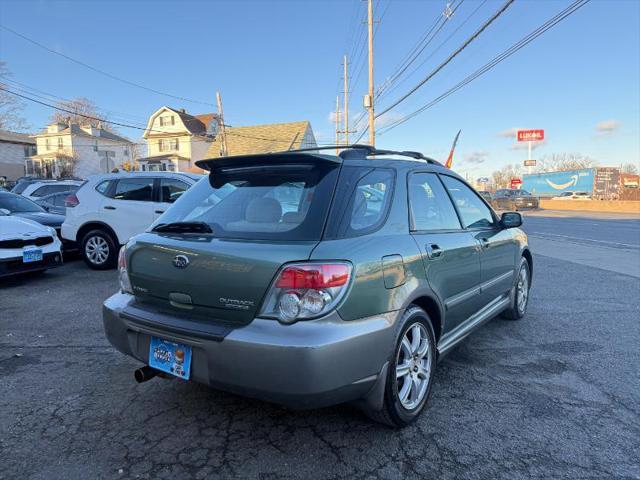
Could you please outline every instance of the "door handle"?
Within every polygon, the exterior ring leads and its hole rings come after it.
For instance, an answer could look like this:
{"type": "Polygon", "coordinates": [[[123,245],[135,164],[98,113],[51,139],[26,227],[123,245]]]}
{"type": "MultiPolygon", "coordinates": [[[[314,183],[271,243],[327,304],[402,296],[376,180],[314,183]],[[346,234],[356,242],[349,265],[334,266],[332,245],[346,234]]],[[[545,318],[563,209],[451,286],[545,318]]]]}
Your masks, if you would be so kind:
{"type": "Polygon", "coordinates": [[[117,207],[109,206],[105,206],[102,208],[109,210],[115,210],[116,208],[117,207]]]}
{"type": "Polygon", "coordinates": [[[426,249],[427,255],[429,259],[433,259],[440,258],[443,254],[444,252],[445,251],[436,244],[428,244],[427,246],[426,244],[426,249]]]}
{"type": "Polygon", "coordinates": [[[488,249],[490,246],[490,244],[489,239],[483,237],[479,239],[481,247],[484,249],[488,249]]]}
{"type": "Polygon", "coordinates": [[[164,210],[155,210],[155,213],[158,214],[163,214],[164,212],[164,210]]]}

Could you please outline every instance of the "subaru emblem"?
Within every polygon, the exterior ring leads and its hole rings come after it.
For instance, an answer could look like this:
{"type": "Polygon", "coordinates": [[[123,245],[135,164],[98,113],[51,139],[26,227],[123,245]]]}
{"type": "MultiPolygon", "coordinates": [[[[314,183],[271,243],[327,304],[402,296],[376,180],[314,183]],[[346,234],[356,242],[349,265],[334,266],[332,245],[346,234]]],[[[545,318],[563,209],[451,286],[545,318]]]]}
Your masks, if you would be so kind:
{"type": "Polygon", "coordinates": [[[184,255],[176,255],[173,260],[173,264],[176,268],[180,268],[182,269],[186,268],[189,264],[190,262],[188,257],[184,255]]]}

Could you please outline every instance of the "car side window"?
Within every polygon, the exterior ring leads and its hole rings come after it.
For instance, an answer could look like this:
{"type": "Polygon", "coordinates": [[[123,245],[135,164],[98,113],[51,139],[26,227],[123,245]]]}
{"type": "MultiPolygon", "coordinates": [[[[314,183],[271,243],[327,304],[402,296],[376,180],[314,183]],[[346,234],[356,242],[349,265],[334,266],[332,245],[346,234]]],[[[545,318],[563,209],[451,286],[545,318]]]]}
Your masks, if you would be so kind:
{"type": "Polygon", "coordinates": [[[65,200],[67,195],[57,195],[55,196],[54,196],[51,203],[55,206],[65,206],[65,200]]]}
{"type": "Polygon", "coordinates": [[[165,203],[174,203],[185,191],[189,189],[190,185],[180,180],[171,178],[162,178],[160,181],[160,202],[165,203]]]}
{"type": "Polygon", "coordinates": [[[341,175],[336,191],[331,214],[328,222],[326,238],[351,238],[371,233],[381,228],[385,221],[390,207],[393,195],[395,175],[394,170],[385,168],[377,168],[354,166],[346,166],[342,168],[341,175]]]}
{"type": "Polygon", "coordinates": [[[119,200],[142,201],[152,201],[152,195],[154,179],[150,177],[144,178],[131,178],[118,180],[113,198],[119,200]]]}
{"type": "Polygon", "coordinates": [[[31,194],[31,196],[36,197],[41,197],[51,193],[49,190],[49,186],[42,186],[34,190],[31,194]]]}
{"type": "Polygon", "coordinates": [[[486,205],[474,191],[464,183],[457,179],[447,175],[441,175],[440,177],[454,202],[459,213],[466,228],[484,228],[493,226],[494,222],[493,216],[490,210],[486,205]]]}
{"type": "Polygon", "coordinates": [[[374,229],[383,221],[386,210],[385,205],[389,203],[391,187],[393,176],[389,170],[379,169],[374,169],[359,179],[354,192],[350,208],[351,217],[349,226],[352,232],[356,234],[363,234],[374,229]]]}
{"type": "Polygon", "coordinates": [[[416,231],[453,230],[461,228],[457,214],[445,189],[435,174],[431,173],[414,173],[409,176],[409,204],[411,224],[411,230],[416,231]]]}
{"type": "Polygon", "coordinates": [[[105,180],[96,185],[95,190],[101,194],[105,196],[108,196],[109,188],[112,182],[112,180],[105,180]]]}

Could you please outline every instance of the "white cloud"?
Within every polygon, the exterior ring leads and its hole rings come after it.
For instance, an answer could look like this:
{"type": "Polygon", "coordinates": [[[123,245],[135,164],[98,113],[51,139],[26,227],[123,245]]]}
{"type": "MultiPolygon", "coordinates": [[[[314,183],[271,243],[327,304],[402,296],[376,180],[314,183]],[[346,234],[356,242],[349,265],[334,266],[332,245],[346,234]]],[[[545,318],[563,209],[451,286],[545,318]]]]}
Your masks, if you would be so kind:
{"type": "Polygon", "coordinates": [[[516,138],[517,136],[517,131],[522,129],[517,127],[512,127],[512,128],[501,131],[496,134],[497,136],[505,138],[516,138]]]}
{"type": "Polygon", "coordinates": [[[474,151],[466,155],[463,159],[464,163],[476,164],[480,164],[484,163],[489,155],[489,152],[484,150],[480,150],[478,151],[474,151]]]}
{"type": "MultiPolygon", "coordinates": [[[[391,124],[403,118],[404,116],[403,114],[390,111],[379,117],[375,119],[375,128],[382,128],[391,124]]],[[[369,124],[365,122],[365,126],[369,124]]]]}
{"type": "Polygon", "coordinates": [[[606,135],[611,134],[618,130],[621,126],[621,122],[614,119],[599,122],[596,126],[596,130],[597,134],[602,135],[606,135]]]}

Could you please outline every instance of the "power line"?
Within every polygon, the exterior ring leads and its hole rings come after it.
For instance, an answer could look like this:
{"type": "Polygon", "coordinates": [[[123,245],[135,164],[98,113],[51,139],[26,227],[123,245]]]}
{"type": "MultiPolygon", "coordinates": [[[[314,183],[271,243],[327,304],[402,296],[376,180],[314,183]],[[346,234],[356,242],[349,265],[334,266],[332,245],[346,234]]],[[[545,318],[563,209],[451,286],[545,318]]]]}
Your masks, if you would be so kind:
{"type": "Polygon", "coordinates": [[[1,28],[31,43],[48,52],[59,56],[93,71],[107,77],[138,88],[160,95],[183,101],[211,106],[216,106],[212,103],[211,103],[179,96],[164,92],[117,76],[69,56],[51,48],[10,28],[0,24],[0,28],[1,28]]]}
{"type": "Polygon", "coordinates": [[[380,117],[397,106],[414,93],[439,72],[458,55],[471,43],[480,36],[485,29],[489,26],[503,13],[508,9],[515,0],[506,0],[504,4],[471,36],[446,59],[422,80],[404,95],[381,112],[377,113],[376,118],[380,117]]]}
{"type": "MultiPolygon", "coordinates": [[[[171,132],[148,128],[126,123],[112,121],[110,120],[94,116],[84,114],[50,104],[10,90],[0,85],[0,90],[1,90],[29,101],[57,110],[74,115],[77,115],[92,120],[127,128],[145,131],[167,134],[173,134],[176,132],[171,132]]],[[[247,135],[233,131],[233,127],[226,125],[231,128],[225,133],[228,135],[234,135],[240,137],[274,142],[291,144],[291,140],[289,138],[288,140],[258,136],[247,135]]]]}
{"type": "Polygon", "coordinates": [[[383,128],[381,133],[385,133],[402,124],[438,103],[484,74],[509,57],[572,14],[591,0],[576,0],[570,5],[517,42],[475,71],[460,82],[420,108],[387,126],[383,128]]]}
{"type": "Polygon", "coordinates": [[[444,27],[449,19],[454,15],[457,10],[464,2],[464,0],[460,0],[458,4],[454,6],[452,10],[446,14],[441,15],[413,49],[405,61],[397,71],[389,77],[385,87],[378,94],[379,98],[383,94],[384,90],[388,88],[396,82],[402,75],[419,57],[444,27]]]}
{"type": "Polygon", "coordinates": [[[428,61],[446,44],[451,40],[460,29],[466,25],[471,18],[486,4],[488,0],[483,0],[478,5],[455,30],[451,32],[449,36],[434,49],[431,52],[428,56],[407,75],[399,80],[395,85],[386,87],[380,92],[378,100],[380,100],[394,91],[409,78],[410,78],[428,61]]]}

